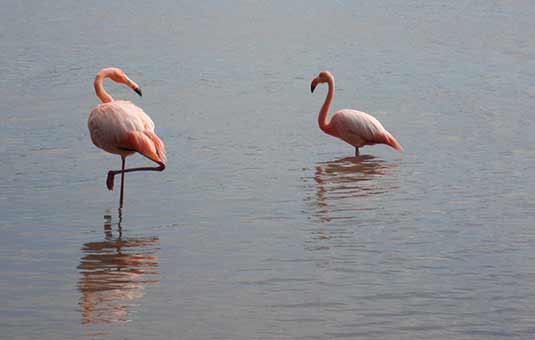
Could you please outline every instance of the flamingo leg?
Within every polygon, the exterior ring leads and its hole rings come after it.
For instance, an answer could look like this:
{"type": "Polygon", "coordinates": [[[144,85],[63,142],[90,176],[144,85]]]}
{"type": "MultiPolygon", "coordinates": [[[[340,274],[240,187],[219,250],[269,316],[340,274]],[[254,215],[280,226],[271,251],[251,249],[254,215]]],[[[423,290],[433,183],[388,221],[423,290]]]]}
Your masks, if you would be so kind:
{"type": "Polygon", "coordinates": [[[124,180],[125,174],[124,176],[125,164],[125,159],[127,159],[123,156],[121,156],[122,162],[121,182],[121,186],[120,201],[120,205],[121,209],[123,206],[124,188],[124,180]]]}
{"type": "Polygon", "coordinates": [[[358,157],[360,153],[359,154],[359,149],[356,145],[355,148],[355,157],[358,157]]]}
{"type": "Polygon", "coordinates": [[[156,167],[143,167],[126,169],[118,170],[111,170],[108,172],[106,184],[109,190],[113,190],[114,184],[114,176],[118,174],[122,174],[130,172],[141,171],[163,171],[165,168],[165,164],[158,162],[156,162],[160,165],[156,167]]]}

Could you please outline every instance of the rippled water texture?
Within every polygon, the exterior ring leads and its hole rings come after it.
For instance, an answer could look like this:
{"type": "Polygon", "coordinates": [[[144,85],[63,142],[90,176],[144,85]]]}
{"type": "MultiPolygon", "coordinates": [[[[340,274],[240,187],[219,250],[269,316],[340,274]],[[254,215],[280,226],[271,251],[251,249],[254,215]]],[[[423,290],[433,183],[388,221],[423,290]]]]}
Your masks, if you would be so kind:
{"type": "MultiPolygon", "coordinates": [[[[0,260],[0,335],[9,339],[535,339],[535,135],[534,131],[535,93],[535,4],[528,1],[379,1],[303,1],[142,1],[72,2],[13,1],[0,3],[0,260]],[[104,85],[116,99],[132,100],[150,114],[167,146],[169,165],[164,173],[133,173],[126,176],[125,207],[118,212],[119,194],[105,188],[106,171],[120,168],[120,158],[97,149],[90,141],[86,125],[89,111],[98,103],[92,83],[98,69],[111,66],[121,66],[142,88],[144,97],[108,80],[104,85]],[[356,159],[353,148],[319,131],[316,116],[328,90],[322,84],[310,95],[310,81],[321,69],[329,69],[337,78],[333,109],[352,108],[371,113],[403,144],[405,154],[381,145],[365,147],[356,159]]],[[[141,156],[132,156],[126,165],[148,165],[141,156]]]]}

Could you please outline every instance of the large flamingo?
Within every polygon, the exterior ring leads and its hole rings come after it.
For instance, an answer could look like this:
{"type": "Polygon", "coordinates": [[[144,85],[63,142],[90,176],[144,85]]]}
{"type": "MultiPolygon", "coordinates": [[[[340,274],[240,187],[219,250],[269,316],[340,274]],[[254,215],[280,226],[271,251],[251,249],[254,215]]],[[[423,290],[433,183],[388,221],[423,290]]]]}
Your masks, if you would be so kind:
{"type": "Polygon", "coordinates": [[[105,78],[110,78],[116,82],[126,84],[141,96],[142,92],[137,84],[126,76],[122,69],[116,68],[104,68],[97,73],[94,83],[96,94],[102,102],[91,111],[88,120],[88,126],[93,143],[98,147],[108,152],[120,155],[122,162],[122,170],[109,170],[106,183],[109,190],[114,190],[114,175],[121,174],[121,183],[120,206],[123,207],[124,185],[124,174],[128,172],[141,171],[161,171],[165,169],[166,158],[164,144],[154,132],[154,124],[150,117],[140,108],[129,101],[115,101],[104,89],[102,83],[105,78]],[[158,167],[144,167],[125,169],[126,157],[136,152],[137,152],[157,163],[158,167]]]}
{"type": "Polygon", "coordinates": [[[313,92],[317,85],[321,83],[328,83],[328,93],[325,101],[319,113],[318,121],[320,129],[328,134],[341,139],[355,147],[355,156],[359,156],[359,148],[366,145],[381,144],[386,144],[401,152],[403,149],[399,143],[382,125],[376,118],[366,113],[348,109],[343,109],[338,111],[333,114],[330,122],[327,121],[328,111],[334,95],[335,86],[333,75],[328,71],[322,71],[311,83],[311,92],[313,92]]]}

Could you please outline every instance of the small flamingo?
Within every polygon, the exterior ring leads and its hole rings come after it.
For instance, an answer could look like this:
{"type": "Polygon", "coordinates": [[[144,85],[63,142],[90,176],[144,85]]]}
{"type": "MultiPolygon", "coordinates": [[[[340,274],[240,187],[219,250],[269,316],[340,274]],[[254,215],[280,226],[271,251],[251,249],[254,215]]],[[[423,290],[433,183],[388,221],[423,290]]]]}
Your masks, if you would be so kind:
{"type": "Polygon", "coordinates": [[[116,68],[104,68],[97,73],[94,83],[96,94],[102,102],[91,111],[88,120],[88,126],[93,143],[98,147],[108,152],[120,155],[122,160],[122,170],[109,170],[107,177],[106,185],[109,190],[114,190],[114,175],[121,174],[121,183],[120,206],[123,207],[124,185],[124,174],[128,172],[141,171],[161,171],[165,170],[166,159],[164,143],[154,132],[154,124],[150,117],[139,107],[129,101],[115,101],[104,89],[102,83],[105,78],[110,78],[116,82],[125,84],[134,90],[140,97],[142,93],[137,84],[126,76],[122,69],[116,68]],[[125,169],[125,161],[127,156],[132,155],[135,151],[157,163],[158,167],[144,167],[125,169]]]}
{"type": "Polygon", "coordinates": [[[334,76],[328,71],[322,71],[311,83],[311,92],[313,92],[317,85],[321,83],[328,83],[328,93],[325,101],[319,113],[318,121],[320,129],[328,134],[341,139],[355,147],[355,156],[359,156],[359,148],[366,145],[381,144],[386,144],[401,152],[404,150],[399,143],[382,125],[376,118],[366,113],[348,109],[339,110],[333,114],[330,122],[327,121],[328,111],[334,95],[334,76]]]}

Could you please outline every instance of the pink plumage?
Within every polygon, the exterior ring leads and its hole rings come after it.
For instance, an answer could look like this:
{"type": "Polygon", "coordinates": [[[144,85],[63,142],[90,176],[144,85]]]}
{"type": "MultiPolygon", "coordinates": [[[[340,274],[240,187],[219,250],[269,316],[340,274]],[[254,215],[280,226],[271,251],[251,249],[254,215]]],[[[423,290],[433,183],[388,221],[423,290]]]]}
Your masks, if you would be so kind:
{"type": "Polygon", "coordinates": [[[96,146],[110,153],[121,155],[122,162],[122,170],[109,170],[106,183],[109,190],[114,190],[114,175],[121,174],[121,187],[120,206],[123,206],[124,186],[124,174],[128,172],[141,171],[161,171],[165,170],[166,158],[164,144],[154,131],[154,124],[150,117],[140,108],[131,102],[127,101],[115,101],[104,89],[102,85],[103,79],[110,78],[116,82],[123,83],[130,87],[141,96],[141,91],[138,85],[127,77],[121,69],[115,68],[101,69],[97,75],[94,84],[97,96],[101,99],[102,103],[94,108],[89,115],[88,123],[91,139],[96,146]],[[135,152],[139,153],[157,163],[158,167],[144,167],[125,169],[125,158],[135,152]]]}
{"type": "Polygon", "coordinates": [[[376,118],[366,113],[354,110],[344,109],[334,113],[331,119],[330,123],[337,132],[339,138],[356,147],[362,147],[366,145],[381,144],[387,144],[399,151],[403,150],[400,144],[395,139],[383,126],[376,118]]]}
{"type": "Polygon", "coordinates": [[[137,152],[156,162],[161,162],[166,163],[165,149],[163,143],[154,133],[154,124],[150,117],[140,108],[131,102],[127,101],[113,101],[108,103],[103,103],[94,108],[89,115],[88,124],[89,129],[93,143],[100,148],[108,152],[120,155],[125,157],[137,152]],[[142,141],[136,143],[134,139],[139,139],[142,141]]]}
{"type": "Polygon", "coordinates": [[[386,144],[401,152],[404,150],[399,142],[388,132],[378,120],[372,116],[366,113],[354,110],[348,109],[339,110],[333,114],[329,123],[327,120],[328,111],[334,95],[334,78],[329,71],[321,71],[319,76],[313,79],[311,83],[311,91],[313,92],[317,85],[321,83],[328,83],[329,89],[326,99],[320,111],[318,118],[319,127],[326,133],[341,139],[355,147],[355,154],[359,155],[359,148],[366,145],[381,144],[386,144]]]}

